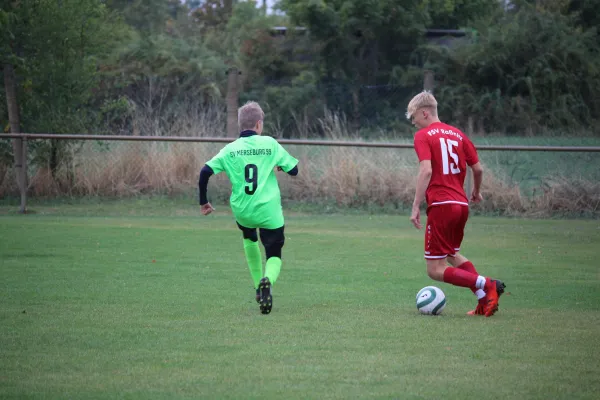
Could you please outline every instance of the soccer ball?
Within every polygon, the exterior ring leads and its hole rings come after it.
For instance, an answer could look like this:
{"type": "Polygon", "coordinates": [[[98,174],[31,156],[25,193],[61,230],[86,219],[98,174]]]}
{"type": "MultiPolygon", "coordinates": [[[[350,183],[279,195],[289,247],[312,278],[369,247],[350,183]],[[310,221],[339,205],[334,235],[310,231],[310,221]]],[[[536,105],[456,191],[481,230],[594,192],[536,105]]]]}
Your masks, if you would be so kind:
{"type": "Polygon", "coordinates": [[[433,286],[428,286],[423,288],[417,293],[416,300],[416,304],[417,308],[422,314],[433,315],[438,315],[442,312],[445,307],[446,303],[445,295],[442,290],[437,287],[433,286]]]}

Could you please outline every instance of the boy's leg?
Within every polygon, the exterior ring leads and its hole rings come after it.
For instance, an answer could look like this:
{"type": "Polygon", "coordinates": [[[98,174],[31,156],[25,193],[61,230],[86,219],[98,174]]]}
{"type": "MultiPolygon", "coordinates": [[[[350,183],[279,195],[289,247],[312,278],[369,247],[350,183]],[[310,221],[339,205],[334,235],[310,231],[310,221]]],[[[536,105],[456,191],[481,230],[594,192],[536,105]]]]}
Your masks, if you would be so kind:
{"type": "Polygon", "coordinates": [[[285,240],[284,233],[284,226],[276,229],[260,229],[260,237],[264,247],[265,247],[266,256],[265,277],[269,278],[272,285],[276,282],[280,273],[282,262],[281,258],[282,256],[282,248],[284,245],[285,240]]]}
{"type": "MultiPolygon", "coordinates": [[[[478,273],[475,268],[473,264],[467,259],[463,256],[457,253],[454,258],[454,264],[451,262],[452,258],[447,259],[451,265],[471,273],[478,275],[478,273]]],[[[480,315],[485,314],[484,311],[485,306],[487,303],[487,298],[486,293],[483,289],[479,289],[475,290],[472,289],[474,293],[478,299],[478,305],[476,309],[468,312],[467,314],[472,315],[480,315]]],[[[504,293],[506,285],[501,281],[496,280],[496,293],[498,298],[504,293]]]]}
{"type": "MultiPolygon", "coordinates": [[[[459,253],[464,233],[464,228],[468,218],[468,208],[465,207],[460,214],[462,214],[458,222],[458,226],[451,231],[455,233],[451,240],[456,253],[448,256],[448,262],[451,266],[475,275],[479,275],[473,263],[459,253]]],[[[477,288],[470,288],[478,299],[478,303],[475,309],[468,312],[467,315],[485,315],[490,316],[497,310],[499,297],[503,294],[505,287],[504,283],[496,280],[494,288],[488,297],[486,290],[477,288]],[[490,299],[492,303],[490,306],[490,299]]],[[[490,283],[490,287],[494,285],[490,283]]]]}
{"type": "MultiPolygon", "coordinates": [[[[457,252],[457,253],[452,256],[449,256],[447,260],[449,264],[453,267],[455,267],[473,274],[479,275],[477,271],[472,262],[471,263],[468,259],[457,252]]],[[[485,296],[485,292],[481,289],[471,289],[478,299],[478,300],[482,300],[485,296]]]]}
{"type": "Polygon", "coordinates": [[[268,314],[271,312],[273,300],[271,289],[272,285],[276,282],[280,272],[282,263],[281,258],[281,250],[284,244],[284,226],[280,228],[274,229],[260,229],[260,237],[266,252],[266,257],[265,276],[261,279],[259,284],[260,298],[260,309],[262,314],[268,314]]]}
{"type": "Polygon", "coordinates": [[[258,300],[258,289],[260,280],[262,277],[262,259],[257,236],[256,228],[248,228],[237,223],[237,226],[242,230],[244,251],[246,259],[250,272],[253,281],[254,287],[257,291],[257,302],[258,300]]]}
{"type": "MultiPolygon", "coordinates": [[[[465,257],[457,253],[452,257],[448,257],[448,263],[453,267],[475,274],[479,275],[473,264],[465,257]]],[[[467,315],[485,315],[485,308],[487,303],[486,294],[483,289],[470,288],[478,300],[477,305],[474,309],[467,312],[467,315]]]]}
{"type": "Polygon", "coordinates": [[[428,275],[433,279],[454,285],[469,288],[475,293],[483,294],[486,302],[485,315],[490,317],[497,310],[498,296],[496,290],[496,281],[468,271],[468,265],[465,269],[446,266],[446,257],[456,255],[459,250],[463,238],[464,230],[468,217],[468,207],[456,204],[450,204],[430,207],[428,214],[427,225],[425,235],[425,257],[427,261],[427,267],[428,275]]]}
{"type": "Polygon", "coordinates": [[[435,280],[451,284],[455,286],[470,288],[472,290],[482,290],[489,294],[494,293],[494,296],[488,296],[487,301],[494,298],[497,306],[496,283],[498,281],[479,275],[468,272],[464,270],[446,265],[446,259],[439,257],[441,258],[431,258],[427,259],[427,271],[429,276],[435,280]]]}

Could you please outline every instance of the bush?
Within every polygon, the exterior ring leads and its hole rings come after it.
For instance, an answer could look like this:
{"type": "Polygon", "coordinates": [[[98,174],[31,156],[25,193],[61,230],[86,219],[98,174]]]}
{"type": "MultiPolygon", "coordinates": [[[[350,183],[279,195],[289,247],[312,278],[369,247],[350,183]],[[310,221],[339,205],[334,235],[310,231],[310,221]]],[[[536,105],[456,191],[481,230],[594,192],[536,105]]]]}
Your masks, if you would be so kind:
{"type": "Polygon", "coordinates": [[[479,21],[477,34],[468,41],[451,48],[429,46],[421,49],[428,57],[429,66],[434,70],[440,83],[436,91],[440,106],[440,113],[447,119],[479,131],[526,132],[533,134],[545,127],[559,128],[570,131],[587,128],[600,119],[600,55],[598,51],[596,31],[576,28],[571,17],[527,7],[523,7],[516,12],[498,14],[493,21],[479,21]]]}

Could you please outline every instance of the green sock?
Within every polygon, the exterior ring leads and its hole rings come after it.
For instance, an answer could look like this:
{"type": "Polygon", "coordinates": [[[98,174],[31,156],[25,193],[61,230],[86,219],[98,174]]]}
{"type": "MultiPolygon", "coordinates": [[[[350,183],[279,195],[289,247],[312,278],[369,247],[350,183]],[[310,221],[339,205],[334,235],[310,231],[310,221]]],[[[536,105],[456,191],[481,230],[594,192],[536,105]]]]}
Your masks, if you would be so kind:
{"type": "Polygon", "coordinates": [[[247,262],[254,284],[254,288],[257,289],[259,285],[260,281],[262,277],[262,261],[261,254],[258,242],[254,242],[249,239],[244,239],[244,250],[247,262]]]}
{"type": "Polygon", "coordinates": [[[277,257],[270,257],[266,263],[265,272],[265,276],[270,279],[271,285],[275,283],[279,275],[281,268],[282,262],[281,258],[277,257]]]}

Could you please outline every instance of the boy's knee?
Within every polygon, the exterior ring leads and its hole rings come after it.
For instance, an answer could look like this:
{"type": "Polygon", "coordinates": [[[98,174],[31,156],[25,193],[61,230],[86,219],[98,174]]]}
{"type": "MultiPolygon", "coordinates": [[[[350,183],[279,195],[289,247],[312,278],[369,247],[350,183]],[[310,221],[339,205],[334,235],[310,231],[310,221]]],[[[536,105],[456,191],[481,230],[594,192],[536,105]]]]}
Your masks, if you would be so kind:
{"type": "Polygon", "coordinates": [[[243,226],[238,223],[237,224],[239,228],[242,232],[243,236],[244,239],[248,239],[254,242],[258,242],[258,237],[257,235],[256,228],[248,228],[243,226]]]}
{"type": "Polygon", "coordinates": [[[427,273],[430,278],[437,281],[443,281],[443,278],[445,267],[446,269],[445,260],[435,260],[437,261],[427,263],[427,273]]]}
{"type": "Polygon", "coordinates": [[[433,269],[429,269],[428,267],[427,272],[428,275],[431,279],[436,280],[437,274],[435,270],[433,269]]]}
{"type": "Polygon", "coordinates": [[[248,239],[254,242],[256,242],[258,241],[258,237],[256,231],[244,231],[243,233],[243,237],[244,239],[248,239]]]}
{"type": "Polygon", "coordinates": [[[283,228],[279,229],[266,231],[261,231],[261,240],[265,249],[265,254],[267,259],[272,257],[276,257],[281,258],[282,248],[285,242],[285,238],[283,232],[283,228]]]}
{"type": "Polygon", "coordinates": [[[269,241],[266,243],[264,243],[266,258],[276,257],[281,258],[282,250],[283,245],[284,247],[284,239],[282,236],[282,238],[269,241]]]}
{"type": "Polygon", "coordinates": [[[274,244],[267,247],[265,247],[266,259],[273,257],[281,258],[282,254],[282,245],[278,245],[274,244]]]}
{"type": "Polygon", "coordinates": [[[463,264],[464,263],[469,261],[467,258],[458,253],[456,253],[454,257],[449,257],[447,258],[448,264],[449,264],[454,267],[457,267],[463,264]]]}

